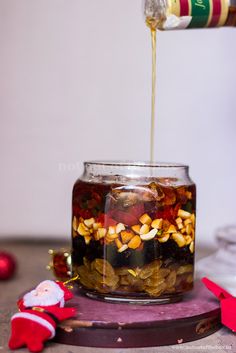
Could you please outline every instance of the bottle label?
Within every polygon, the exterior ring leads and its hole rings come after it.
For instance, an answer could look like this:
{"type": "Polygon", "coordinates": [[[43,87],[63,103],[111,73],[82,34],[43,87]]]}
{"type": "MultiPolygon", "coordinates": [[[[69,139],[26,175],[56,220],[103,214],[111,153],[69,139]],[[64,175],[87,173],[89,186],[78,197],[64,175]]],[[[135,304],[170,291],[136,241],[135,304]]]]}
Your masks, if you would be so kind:
{"type": "Polygon", "coordinates": [[[163,24],[163,29],[195,28],[214,27],[222,26],[226,23],[229,11],[229,4],[228,0],[169,0],[168,12],[166,21],[163,24]]]}

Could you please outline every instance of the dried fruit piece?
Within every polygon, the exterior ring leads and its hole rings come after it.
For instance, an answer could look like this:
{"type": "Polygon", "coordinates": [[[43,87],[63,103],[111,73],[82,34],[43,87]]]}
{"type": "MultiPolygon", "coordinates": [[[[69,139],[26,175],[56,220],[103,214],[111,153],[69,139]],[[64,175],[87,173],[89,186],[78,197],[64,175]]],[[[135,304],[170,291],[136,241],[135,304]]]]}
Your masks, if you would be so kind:
{"type": "Polygon", "coordinates": [[[137,277],[137,273],[133,270],[131,269],[126,270],[128,271],[128,274],[129,272],[132,276],[137,277]]]}
{"type": "Polygon", "coordinates": [[[83,257],[83,261],[84,265],[89,272],[91,268],[91,265],[89,261],[86,257],[83,257]]]}
{"type": "Polygon", "coordinates": [[[189,272],[193,272],[193,265],[189,264],[188,265],[184,265],[180,266],[177,270],[177,275],[181,275],[189,272]]]}
{"type": "Polygon", "coordinates": [[[96,258],[92,263],[91,266],[92,269],[96,269],[100,274],[107,276],[115,276],[115,272],[113,268],[109,262],[103,259],[96,258]]]}
{"type": "Polygon", "coordinates": [[[139,225],[135,225],[130,228],[137,234],[141,234],[140,233],[141,226],[139,225]]]}
{"type": "Polygon", "coordinates": [[[123,245],[121,241],[117,238],[118,239],[115,239],[116,246],[117,246],[119,250],[123,245]]]}
{"type": "Polygon", "coordinates": [[[140,246],[141,242],[140,236],[137,235],[135,236],[129,241],[128,246],[128,247],[132,249],[136,249],[140,246]]]}
{"type": "Polygon", "coordinates": [[[122,231],[121,234],[121,239],[124,244],[128,243],[134,236],[134,233],[130,231],[122,231]]]}
{"type": "Polygon", "coordinates": [[[152,229],[149,233],[140,235],[140,237],[143,241],[147,241],[152,239],[156,236],[157,232],[157,229],[152,229]]]}
{"type": "Polygon", "coordinates": [[[145,287],[146,292],[150,294],[148,295],[155,296],[159,296],[163,293],[166,288],[166,284],[164,282],[162,283],[161,283],[157,286],[149,287],[145,287]]]}
{"type": "Polygon", "coordinates": [[[105,276],[104,275],[103,279],[102,283],[110,287],[112,287],[113,290],[115,290],[119,281],[119,277],[115,275],[111,276],[113,277],[105,276]]]}
{"type": "Polygon", "coordinates": [[[160,260],[156,260],[147,265],[143,266],[139,274],[139,276],[141,279],[145,279],[158,272],[161,266],[162,262],[160,260]]]}
{"type": "Polygon", "coordinates": [[[150,277],[151,276],[152,276],[154,270],[151,268],[145,267],[147,268],[143,268],[140,273],[139,276],[141,279],[145,279],[150,277]]]}
{"type": "Polygon", "coordinates": [[[193,275],[191,274],[187,276],[186,281],[188,283],[193,283],[193,275]]]}
{"type": "Polygon", "coordinates": [[[176,271],[173,270],[166,278],[166,285],[168,289],[172,287],[174,287],[176,280],[176,271]]]}
{"type": "Polygon", "coordinates": [[[142,215],[139,219],[140,223],[149,225],[152,223],[152,220],[150,216],[146,213],[142,215]]]}

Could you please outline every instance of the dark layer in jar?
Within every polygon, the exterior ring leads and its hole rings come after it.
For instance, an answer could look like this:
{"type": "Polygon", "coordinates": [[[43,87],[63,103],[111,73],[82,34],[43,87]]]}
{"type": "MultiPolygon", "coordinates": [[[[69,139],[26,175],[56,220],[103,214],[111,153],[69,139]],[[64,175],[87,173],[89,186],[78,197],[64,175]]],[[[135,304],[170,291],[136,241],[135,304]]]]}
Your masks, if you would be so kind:
{"type": "Polygon", "coordinates": [[[162,295],[173,293],[180,293],[191,289],[193,284],[193,262],[195,231],[195,185],[181,186],[171,186],[171,179],[164,182],[151,182],[146,185],[132,186],[96,184],[81,182],[77,182],[73,192],[73,217],[72,224],[73,246],[72,256],[74,273],[78,272],[80,276],[80,282],[85,288],[102,293],[111,293],[129,295],[135,294],[158,297],[162,295]]]}

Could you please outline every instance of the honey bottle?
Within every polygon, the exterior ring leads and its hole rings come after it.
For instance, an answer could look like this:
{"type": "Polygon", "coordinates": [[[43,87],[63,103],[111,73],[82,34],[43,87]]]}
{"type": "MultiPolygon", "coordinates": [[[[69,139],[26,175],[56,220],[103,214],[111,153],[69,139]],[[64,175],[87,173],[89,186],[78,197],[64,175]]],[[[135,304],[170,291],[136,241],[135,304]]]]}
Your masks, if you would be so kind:
{"type": "Polygon", "coordinates": [[[151,29],[168,30],[183,29],[219,27],[228,26],[236,26],[236,0],[144,0],[144,12],[147,24],[151,29]]]}

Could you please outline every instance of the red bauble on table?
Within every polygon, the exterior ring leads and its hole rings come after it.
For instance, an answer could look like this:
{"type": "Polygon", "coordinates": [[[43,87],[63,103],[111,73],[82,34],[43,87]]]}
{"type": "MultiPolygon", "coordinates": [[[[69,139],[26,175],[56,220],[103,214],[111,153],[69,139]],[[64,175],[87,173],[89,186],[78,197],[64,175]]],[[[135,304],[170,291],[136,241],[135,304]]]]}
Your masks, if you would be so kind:
{"type": "Polygon", "coordinates": [[[16,269],[16,261],[14,257],[10,254],[9,253],[0,251],[0,280],[7,280],[11,278],[14,274],[16,269]]]}

